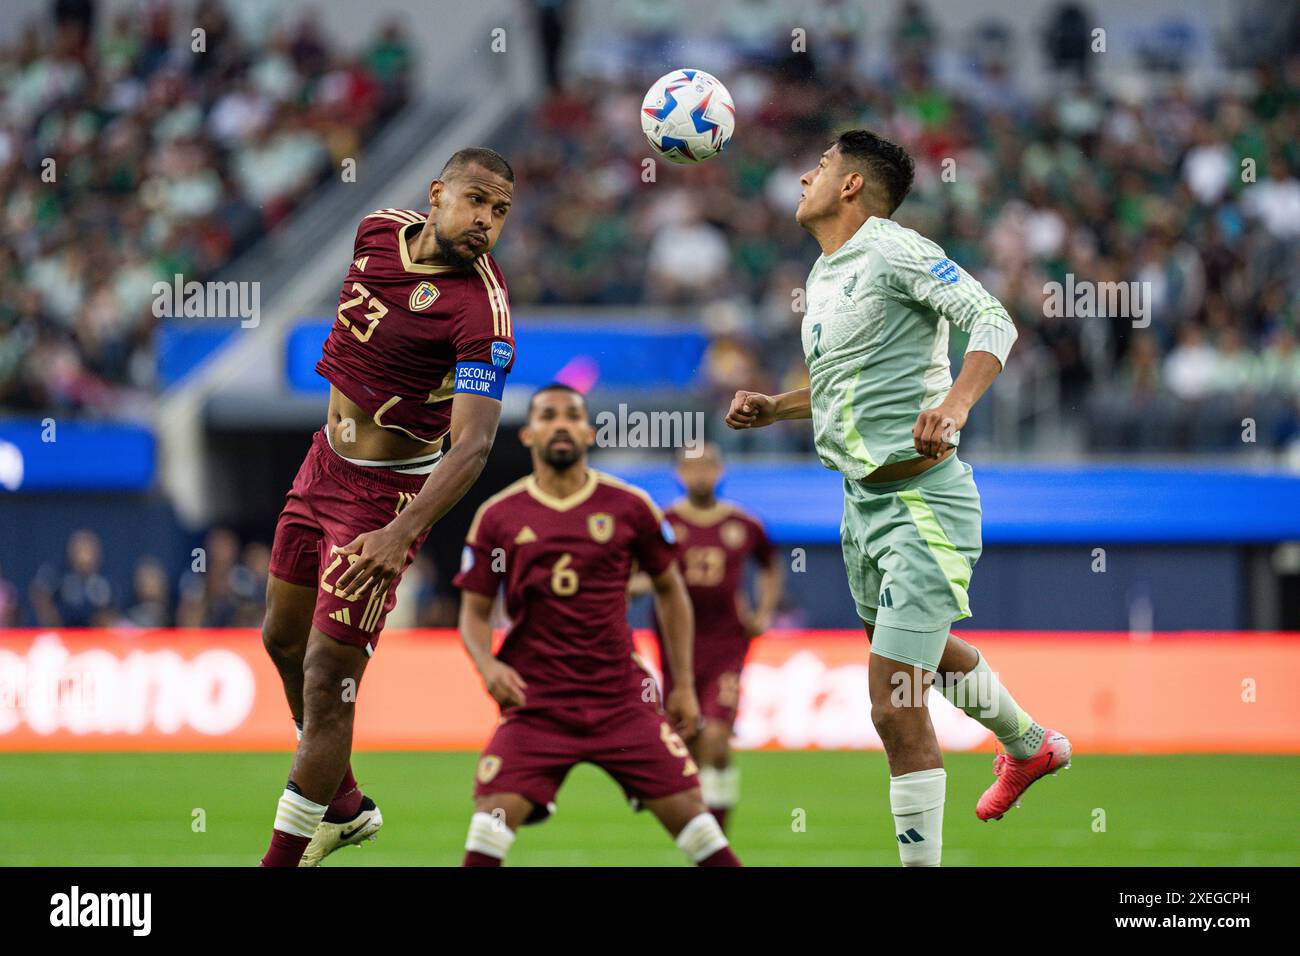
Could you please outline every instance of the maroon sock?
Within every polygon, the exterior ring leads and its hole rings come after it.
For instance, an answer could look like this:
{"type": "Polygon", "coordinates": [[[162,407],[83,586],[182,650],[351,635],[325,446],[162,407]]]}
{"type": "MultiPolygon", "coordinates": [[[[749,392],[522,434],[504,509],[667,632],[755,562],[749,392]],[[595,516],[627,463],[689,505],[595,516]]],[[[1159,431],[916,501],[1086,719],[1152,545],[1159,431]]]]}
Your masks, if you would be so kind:
{"type": "Polygon", "coordinates": [[[359,811],[364,796],[358,787],[349,762],[342,780],[324,815],[323,819],[328,822],[335,823],[345,822],[355,817],[359,811]]]}
{"type": "Polygon", "coordinates": [[[725,846],[696,864],[700,867],[742,867],[741,863],[729,846],[725,846]]]}
{"type": "Polygon", "coordinates": [[[721,807],[710,807],[709,811],[714,817],[725,834],[726,828],[726,824],[729,808],[721,807]]]}
{"type": "Polygon", "coordinates": [[[286,867],[295,868],[299,865],[302,855],[310,842],[310,838],[287,833],[276,829],[273,834],[270,846],[260,865],[264,867],[286,867]]]}
{"type": "Polygon", "coordinates": [[[494,857],[475,851],[467,850],[462,865],[464,867],[502,867],[503,863],[501,859],[494,857]]]}

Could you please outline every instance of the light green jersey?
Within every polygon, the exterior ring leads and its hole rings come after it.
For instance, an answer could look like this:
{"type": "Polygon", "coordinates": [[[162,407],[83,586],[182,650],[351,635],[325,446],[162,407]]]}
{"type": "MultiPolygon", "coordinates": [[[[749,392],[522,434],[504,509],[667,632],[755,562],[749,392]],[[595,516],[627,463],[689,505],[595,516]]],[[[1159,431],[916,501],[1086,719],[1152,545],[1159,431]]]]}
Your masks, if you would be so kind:
{"type": "Polygon", "coordinates": [[[993,353],[1004,366],[1017,332],[1006,310],[978,281],[946,257],[939,245],[890,220],[870,217],[844,246],[816,261],[806,283],[806,310],[801,332],[810,385],[816,451],[825,465],[858,480],[884,465],[918,457],[911,433],[919,412],[940,405],[953,385],[948,356],[949,322],[970,334],[968,350],[993,353]]]}

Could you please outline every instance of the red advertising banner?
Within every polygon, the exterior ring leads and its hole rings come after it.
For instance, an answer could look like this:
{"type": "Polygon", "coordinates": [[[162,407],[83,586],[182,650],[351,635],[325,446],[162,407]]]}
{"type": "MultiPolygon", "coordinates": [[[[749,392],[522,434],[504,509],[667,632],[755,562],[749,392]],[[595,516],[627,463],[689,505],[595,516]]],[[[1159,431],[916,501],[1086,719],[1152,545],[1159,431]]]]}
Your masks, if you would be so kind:
{"type": "MultiPolygon", "coordinates": [[[[249,630],[0,630],[0,751],[291,750],[296,738],[277,675],[263,651],[259,634],[249,630]]],[[[1040,720],[1069,734],[1078,752],[1300,752],[1300,633],[1182,632],[1137,639],[1125,634],[1065,632],[963,633],[984,655],[1022,705],[1040,720]]],[[[868,643],[858,631],[776,632],[756,641],[743,678],[737,744],[747,748],[879,749],[880,742],[871,725],[867,692],[868,643]]],[[[355,744],[358,750],[479,749],[498,717],[453,630],[387,631],[359,689],[355,744]]],[[[934,725],[945,750],[990,749],[994,741],[984,729],[932,692],[930,703],[934,725]]],[[[657,657],[643,633],[637,637],[647,661],[657,657]]]]}

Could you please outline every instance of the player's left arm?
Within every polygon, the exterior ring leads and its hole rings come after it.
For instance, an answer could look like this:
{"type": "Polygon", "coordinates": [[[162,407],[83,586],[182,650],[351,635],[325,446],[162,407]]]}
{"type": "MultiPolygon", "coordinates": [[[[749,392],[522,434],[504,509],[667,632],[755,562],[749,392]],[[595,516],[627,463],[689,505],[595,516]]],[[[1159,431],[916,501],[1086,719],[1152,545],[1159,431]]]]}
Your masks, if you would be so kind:
{"type": "Polygon", "coordinates": [[[451,420],[451,447],[431,472],[416,497],[383,528],[361,534],[339,552],[357,556],[335,586],[344,593],[351,593],[355,585],[382,588],[400,573],[410,546],[459,501],[479,477],[491,451],[501,413],[501,402],[493,397],[463,392],[453,395],[451,420]]]}
{"type": "Polygon", "coordinates": [[[913,428],[914,445],[922,456],[939,458],[947,451],[949,438],[966,424],[970,410],[1001,371],[1018,334],[1013,321],[1004,307],[978,280],[946,257],[938,246],[927,241],[917,249],[895,244],[883,250],[896,290],[904,297],[929,308],[940,317],[970,334],[960,374],[941,404],[920,414],[913,428]]]}
{"type": "Polygon", "coordinates": [[[755,586],[757,598],[757,605],[747,628],[750,637],[757,637],[769,629],[782,595],[784,576],[780,560],[773,560],[769,563],[760,566],[755,576],[755,586]]]}
{"type": "Polygon", "coordinates": [[[693,612],[686,587],[680,571],[674,562],[658,574],[651,576],[665,659],[663,663],[672,678],[672,691],[665,703],[665,709],[680,736],[688,740],[694,737],[698,731],[700,712],[694,684],[693,657],[694,629],[693,612]]]}

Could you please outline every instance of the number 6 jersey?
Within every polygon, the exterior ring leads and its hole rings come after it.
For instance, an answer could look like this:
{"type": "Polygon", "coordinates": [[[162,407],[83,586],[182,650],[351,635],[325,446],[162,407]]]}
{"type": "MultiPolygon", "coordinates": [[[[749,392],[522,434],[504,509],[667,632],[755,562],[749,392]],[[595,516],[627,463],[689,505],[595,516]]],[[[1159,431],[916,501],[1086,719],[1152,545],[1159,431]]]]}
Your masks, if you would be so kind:
{"type": "Polygon", "coordinates": [[[644,491],[588,467],[586,481],[577,492],[560,500],[542,491],[533,475],[516,482],[482,504],[471,525],[455,587],[493,597],[504,581],[506,610],[511,624],[498,658],[517,670],[528,684],[528,706],[563,706],[565,702],[640,694],[646,673],[633,661],[634,645],[627,617],[627,592],[630,576],[638,569],[657,577],[671,565],[676,554],[671,525],[644,491]]]}

